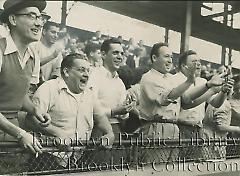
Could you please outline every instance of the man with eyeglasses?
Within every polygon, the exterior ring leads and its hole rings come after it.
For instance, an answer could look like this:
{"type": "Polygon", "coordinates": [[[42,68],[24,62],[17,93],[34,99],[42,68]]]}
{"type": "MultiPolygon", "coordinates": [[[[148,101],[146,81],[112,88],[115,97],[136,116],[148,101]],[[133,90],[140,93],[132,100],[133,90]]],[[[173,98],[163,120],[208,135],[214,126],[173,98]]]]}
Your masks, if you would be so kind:
{"type": "MultiPolygon", "coordinates": [[[[196,138],[196,136],[201,137],[202,135],[202,129],[203,125],[202,122],[205,116],[205,106],[207,102],[214,107],[217,108],[221,107],[221,106],[227,97],[227,93],[231,88],[233,84],[233,80],[229,79],[226,83],[222,77],[224,73],[214,76],[208,81],[205,79],[200,77],[201,69],[201,64],[200,59],[198,55],[195,51],[191,50],[187,50],[180,55],[178,59],[179,67],[180,72],[179,72],[173,76],[173,80],[179,84],[183,82],[187,79],[187,75],[189,74],[189,68],[196,67],[195,75],[196,75],[195,81],[187,91],[182,94],[181,99],[181,108],[178,121],[182,123],[178,125],[180,130],[180,138],[187,139],[196,138]],[[226,90],[226,87],[229,87],[228,90],[226,90]]],[[[201,152],[191,146],[188,151],[188,148],[183,149],[180,156],[183,157],[189,157],[192,159],[196,159],[200,158],[201,152]]]]}
{"type": "Polygon", "coordinates": [[[42,26],[41,15],[40,11],[42,11],[46,6],[46,1],[11,0],[6,0],[3,6],[4,10],[0,15],[0,19],[2,22],[7,24],[10,30],[10,35],[0,40],[0,107],[0,130],[0,141],[19,141],[25,149],[26,147],[34,153],[41,152],[41,146],[37,139],[33,139],[33,136],[20,128],[17,117],[20,110],[26,111],[36,116],[39,121],[41,121],[41,124],[47,126],[50,122],[50,117],[47,113],[43,113],[39,108],[32,103],[27,93],[31,83],[37,83],[39,79],[39,75],[40,63],[39,58],[36,57],[34,52],[29,47],[29,43],[36,41],[40,38],[42,26]]]}
{"type": "MultiPolygon", "coordinates": [[[[85,60],[85,56],[80,54],[75,53],[64,57],[61,66],[61,72],[62,78],[58,78],[47,81],[39,87],[33,97],[33,101],[45,112],[50,114],[52,119],[51,124],[47,127],[42,127],[34,118],[27,123],[36,122],[33,126],[35,131],[39,131],[46,135],[58,137],[67,141],[76,140],[84,141],[90,139],[94,121],[98,128],[102,131],[104,136],[100,136],[109,139],[109,145],[113,144],[114,136],[110,123],[108,121],[107,115],[110,116],[110,110],[104,108],[94,96],[92,87],[87,86],[91,67],[89,62],[85,60]]],[[[64,167],[68,164],[66,160],[63,159],[59,161],[58,158],[55,158],[57,163],[64,167]]]]}

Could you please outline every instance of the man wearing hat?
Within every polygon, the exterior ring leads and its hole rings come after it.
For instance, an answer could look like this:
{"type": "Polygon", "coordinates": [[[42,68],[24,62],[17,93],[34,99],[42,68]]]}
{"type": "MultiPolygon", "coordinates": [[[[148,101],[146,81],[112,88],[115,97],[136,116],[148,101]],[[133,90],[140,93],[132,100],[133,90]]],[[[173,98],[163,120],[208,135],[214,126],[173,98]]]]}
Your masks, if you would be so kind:
{"type": "Polygon", "coordinates": [[[37,84],[39,79],[40,62],[36,54],[29,48],[29,44],[40,39],[44,19],[42,18],[41,11],[45,9],[47,3],[43,0],[39,1],[15,0],[6,0],[3,6],[4,10],[0,15],[0,21],[7,24],[10,30],[10,35],[5,38],[0,39],[0,106],[0,141],[14,141],[18,140],[24,147],[29,149],[34,153],[41,152],[41,146],[38,140],[28,133],[19,127],[17,117],[20,110],[25,111],[34,115],[43,123],[40,124],[47,126],[50,122],[50,117],[47,113],[42,113],[38,107],[34,106],[27,93],[29,89],[30,83],[37,84]]]}

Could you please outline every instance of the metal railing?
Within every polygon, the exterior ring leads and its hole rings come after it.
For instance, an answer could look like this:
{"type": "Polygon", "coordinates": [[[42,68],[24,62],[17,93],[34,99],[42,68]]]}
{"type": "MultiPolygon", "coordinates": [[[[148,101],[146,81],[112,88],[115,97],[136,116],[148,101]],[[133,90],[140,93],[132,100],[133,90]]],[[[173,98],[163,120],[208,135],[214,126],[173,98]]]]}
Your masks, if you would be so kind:
{"type": "Polygon", "coordinates": [[[181,139],[177,140],[163,139],[143,139],[138,136],[140,135],[129,135],[123,134],[119,141],[115,141],[114,145],[110,148],[105,148],[101,146],[101,142],[86,141],[80,144],[74,142],[68,147],[56,146],[54,143],[42,144],[43,148],[43,153],[38,155],[37,157],[20,148],[18,144],[14,142],[5,142],[0,143],[0,174],[26,174],[30,175],[43,174],[84,172],[95,171],[128,169],[144,165],[157,164],[161,164],[171,162],[201,162],[218,159],[239,158],[240,156],[240,139],[231,138],[225,139],[181,139]]]}

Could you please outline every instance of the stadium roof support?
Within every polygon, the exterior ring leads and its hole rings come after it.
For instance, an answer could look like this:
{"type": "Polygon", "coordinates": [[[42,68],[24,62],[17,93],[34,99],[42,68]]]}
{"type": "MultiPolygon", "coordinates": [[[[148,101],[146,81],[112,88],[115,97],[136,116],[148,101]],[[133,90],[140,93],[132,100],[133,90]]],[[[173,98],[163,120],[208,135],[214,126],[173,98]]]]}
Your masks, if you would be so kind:
{"type": "MultiPolygon", "coordinates": [[[[105,9],[114,12],[147,22],[169,29],[179,32],[183,32],[182,28],[183,28],[185,22],[186,14],[185,5],[187,1],[124,1],[84,1],[84,3],[105,9]]],[[[201,16],[201,8],[204,2],[212,2],[210,1],[190,1],[192,4],[192,11],[191,36],[207,41],[239,51],[240,49],[240,40],[238,40],[240,37],[240,29],[235,29],[222,23],[215,21],[208,17],[201,16]]],[[[232,13],[240,12],[240,2],[236,1],[218,1],[232,5],[232,13]]]]}

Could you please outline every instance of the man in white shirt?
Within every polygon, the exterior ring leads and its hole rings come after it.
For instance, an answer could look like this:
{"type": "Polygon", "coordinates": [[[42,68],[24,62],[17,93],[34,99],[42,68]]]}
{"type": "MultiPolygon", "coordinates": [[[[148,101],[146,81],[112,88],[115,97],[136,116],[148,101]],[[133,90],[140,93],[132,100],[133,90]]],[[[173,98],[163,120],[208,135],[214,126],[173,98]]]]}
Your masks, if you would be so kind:
{"type": "MultiPolygon", "coordinates": [[[[220,107],[226,98],[227,97],[225,93],[219,89],[224,82],[224,80],[221,76],[223,75],[215,75],[208,81],[205,79],[197,76],[194,83],[187,91],[183,93],[182,98],[182,104],[180,114],[178,120],[184,123],[188,126],[183,125],[179,125],[181,132],[183,138],[191,138],[196,136],[196,132],[199,132],[199,127],[202,127],[202,121],[205,115],[205,103],[207,102],[216,108],[220,107]],[[216,96],[212,96],[216,94],[216,96]],[[187,125],[188,123],[190,126],[187,125]]],[[[196,75],[200,75],[201,70],[201,66],[200,59],[195,51],[189,50],[180,55],[179,60],[179,65],[180,71],[172,77],[176,82],[181,83],[187,79],[186,75],[188,75],[188,69],[196,65],[196,75]]],[[[230,78],[229,82],[230,84],[232,80],[230,78]]]]}
{"type": "MultiPolygon", "coordinates": [[[[177,120],[180,110],[180,96],[194,83],[195,79],[194,75],[195,67],[189,69],[189,73],[187,79],[184,83],[180,84],[176,84],[172,79],[172,75],[169,73],[172,67],[172,53],[168,47],[168,44],[164,43],[157,43],[153,45],[151,52],[152,69],[143,75],[140,84],[140,89],[139,106],[140,114],[141,118],[147,121],[153,120],[156,115],[162,119],[177,120]]],[[[164,139],[177,139],[179,134],[179,130],[177,124],[161,123],[151,123],[153,124],[144,127],[143,132],[145,137],[153,137],[164,139]]],[[[171,160],[176,153],[171,150],[173,149],[161,149],[160,153],[165,155],[167,158],[160,158],[163,160],[171,160]]],[[[145,157],[151,160],[151,157],[145,157]]]]}
{"type": "MultiPolygon", "coordinates": [[[[103,66],[96,68],[90,77],[89,84],[92,85],[97,97],[102,105],[107,108],[111,108],[111,116],[109,120],[112,126],[116,141],[119,139],[119,135],[121,131],[120,124],[122,120],[128,118],[128,114],[133,108],[135,102],[128,102],[126,99],[127,92],[123,82],[119,77],[117,71],[120,67],[123,61],[123,49],[120,42],[116,39],[109,39],[105,40],[101,46],[102,55],[103,59],[103,66]]],[[[103,162],[104,161],[109,162],[109,157],[114,157],[114,165],[117,161],[119,163],[121,157],[126,157],[124,151],[116,152],[111,156],[105,154],[107,153],[98,153],[99,161],[103,162]],[[123,152],[123,154],[118,152],[123,152]]],[[[93,132],[93,137],[99,137],[101,134],[98,129],[94,127],[93,132]]]]}
{"type": "MultiPolygon", "coordinates": [[[[98,100],[94,95],[92,87],[87,86],[90,70],[90,63],[85,59],[85,55],[76,54],[71,54],[65,57],[61,65],[61,73],[62,77],[47,81],[40,86],[33,97],[33,102],[44,112],[48,112],[52,118],[51,124],[47,127],[42,127],[34,120],[34,116],[28,123],[35,122],[32,127],[35,131],[39,131],[48,136],[60,138],[67,141],[76,140],[84,141],[90,139],[94,123],[95,122],[96,126],[101,130],[103,135],[99,136],[104,139],[107,138],[110,143],[105,145],[112,145],[114,139],[114,135],[112,131],[112,128],[108,120],[107,116],[110,116],[110,109],[105,108],[100,104],[98,100]]],[[[68,158],[63,158],[65,159],[57,160],[60,164],[66,167],[68,158]]],[[[58,152],[56,156],[60,155],[58,152]]]]}
{"type": "MultiPolygon", "coordinates": [[[[186,75],[188,75],[188,69],[196,65],[196,71],[195,75],[197,75],[195,81],[187,91],[182,94],[181,99],[181,110],[179,116],[178,122],[181,122],[178,125],[180,132],[180,138],[187,139],[196,138],[196,136],[201,137],[201,130],[203,126],[202,122],[205,116],[205,108],[206,102],[217,108],[221,106],[225,100],[227,96],[226,92],[222,91],[218,88],[223,86],[224,80],[220,75],[216,75],[211,78],[208,82],[206,79],[200,77],[201,67],[200,59],[195,51],[189,50],[180,55],[179,60],[179,68],[180,72],[179,72],[173,76],[174,81],[181,83],[187,79],[186,75]]],[[[192,146],[188,148],[184,148],[180,154],[180,157],[188,157],[198,159],[202,154],[198,149],[192,146]]],[[[231,80],[228,81],[231,83],[231,80]]]]}

